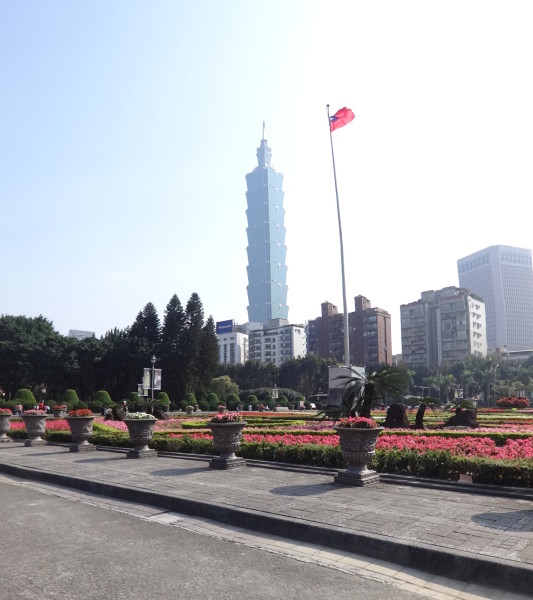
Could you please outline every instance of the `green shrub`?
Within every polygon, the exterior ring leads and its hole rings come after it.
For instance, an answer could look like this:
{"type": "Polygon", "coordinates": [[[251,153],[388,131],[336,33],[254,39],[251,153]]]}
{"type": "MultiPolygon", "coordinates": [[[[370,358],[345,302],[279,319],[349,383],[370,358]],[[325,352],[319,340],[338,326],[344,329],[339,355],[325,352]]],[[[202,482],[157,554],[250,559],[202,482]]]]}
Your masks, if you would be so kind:
{"type": "Polygon", "coordinates": [[[100,390],[98,391],[97,391],[93,398],[93,402],[99,402],[101,406],[102,405],[107,407],[111,407],[113,404],[113,402],[109,394],[106,390],[100,390]]]}
{"type": "Polygon", "coordinates": [[[165,392],[160,391],[155,397],[155,399],[158,403],[158,405],[163,406],[169,406],[170,404],[170,400],[168,394],[165,392]]]}
{"type": "Polygon", "coordinates": [[[81,403],[78,396],[76,391],[73,389],[68,389],[63,392],[61,399],[61,404],[67,405],[68,409],[71,410],[75,408],[81,407],[81,403]]]}
{"type": "Polygon", "coordinates": [[[252,394],[247,396],[246,401],[246,407],[250,405],[252,406],[252,409],[256,410],[259,404],[259,401],[256,395],[252,394]]]}
{"type": "Polygon", "coordinates": [[[186,394],[184,399],[186,403],[186,405],[195,406],[198,404],[195,396],[194,393],[189,392],[189,393],[186,394]]]}
{"type": "Polygon", "coordinates": [[[239,397],[238,395],[233,393],[226,396],[226,405],[228,409],[229,410],[234,411],[239,406],[241,402],[239,397]]]}
{"type": "Polygon", "coordinates": [[[198,402],[198,405],[200,409],[200,410],[205,411],[207,411],[206,412],[210,410],[210,405],[208,401],[205,399],[203,399],[198,402]]]}
{"type": "Polygon", "coordinates": [[[32,391],[26,388],[21,389],[17,390],[13,397],[14,404],[21,404],[24,410],[28,410],[32,408],[37,404],[37,402],[32,391]]]}
{"type": "Polygon", "coordinates": [[[217,410],[218,405],[220,404],[219,399],[216,393],[211,392],[207,395],[206,400],[208,404],[208,410],[214,411],[217,410]]]}
{"type": "Polygon", "coordinates": [[[278,400],[276,404],[279,406],[287,407],[289,406],[289,402],[287,397],[285,395],[281,395],[278,400]]]}

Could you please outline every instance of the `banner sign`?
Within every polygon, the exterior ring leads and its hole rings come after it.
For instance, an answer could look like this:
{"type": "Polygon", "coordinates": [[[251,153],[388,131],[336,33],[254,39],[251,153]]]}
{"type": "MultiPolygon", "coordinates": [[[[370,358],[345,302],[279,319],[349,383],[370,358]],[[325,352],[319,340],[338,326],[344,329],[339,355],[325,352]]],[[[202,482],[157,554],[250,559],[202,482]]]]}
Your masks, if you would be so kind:
{"type": "Polygon", "coordinates": [[[151,369],[149,368],[144,368],[143,373],[142,387],[145,389],[150,389],[151,385],[150,386],[151,380],[151,369]]]}
{"type": "Polygon", "coordinates": [[[157,390],[161,390],[162,370],[160,369],[154,369],[154,378],[153,389],[157,390]]]}

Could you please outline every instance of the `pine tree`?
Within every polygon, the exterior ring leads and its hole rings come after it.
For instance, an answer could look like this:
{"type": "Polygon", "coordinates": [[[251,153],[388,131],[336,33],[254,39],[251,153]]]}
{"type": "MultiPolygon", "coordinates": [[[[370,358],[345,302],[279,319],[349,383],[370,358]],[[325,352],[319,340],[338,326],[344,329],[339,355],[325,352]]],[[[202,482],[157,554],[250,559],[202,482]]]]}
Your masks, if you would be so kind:
{"type": "Polygon", "coordinates": [[[161,341],[161,327],[159,318],[155,306],[150,302],[145,305],[142,311],[139,312],[133,324],[130,329],[130,337],[135,338],[140,338],[146,340],[153,354],[158,349],[161,341]]]}
{"type": "Polygon", "coordinates": [[[194,392],[198,387],[200,368],[200,352],[202,340],[202,333],[204,322],[203,306],[197,293],[193,293],[187,303],[185,314],[185,331],[182,340],[181,348],[184,359],[184,392],[194,392]]]}
{"type": "Polygon", "coordinates": [[[199,377],[197,391],[197,395],[202,395],[209,387],[210,382],[215,375],[219,365],[219,351],[214,319],[211,315],[202,329],[202,337],[200,350],[199,371],[199,377]]]}
{"type": "Polygon", "coordinates": [[[182,353],[183,338],[185,330],[186,318],[182,305],[177,295],[175,293],[166,306],[162,330],[162,340],[160,348],[160,365],[163,370],[162,383],[162,387],[168,394],[171,400],[176,403],[183,398],[185,386],[184,381],[184,357],[182,353]]]}
{"type": "Polygon", "coordinates": [[[159,318],[155,306],[150,302],[146,304],[143,310],[143,321],[145,334],[144,336],[152,348],[154,352],[158,349],[161,341],[161,327],[159,318]]]}

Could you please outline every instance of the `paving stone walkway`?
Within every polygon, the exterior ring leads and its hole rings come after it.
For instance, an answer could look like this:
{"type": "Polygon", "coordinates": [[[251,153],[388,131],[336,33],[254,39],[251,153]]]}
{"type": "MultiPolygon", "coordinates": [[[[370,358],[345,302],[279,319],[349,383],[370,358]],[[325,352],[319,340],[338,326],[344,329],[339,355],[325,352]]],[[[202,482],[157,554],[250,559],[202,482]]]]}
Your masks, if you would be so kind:
{"type": "Polygon", "coordinates": [[[250,463],[244,468],[227,471],[211,470],[206,459],[162,456],[143,459],[127,459],[124,452],[101,450],[90,453],[70,453],[66,447],[51,445],[28,448],[17,442],[0,445],[0,471],[28,479],[51,482],[108,496],[142,502],[193,515],[203,516],[231,524],[361,554],[457,579],[490,585],[518,593],[528,593],[533,587],[533,500],[465,491],[458,486],[455,490],[434,489],[397,483],[381,483],[363,488],[345,487],[334,484],[332,475],[314,471],[264,468],[250,463]]]}

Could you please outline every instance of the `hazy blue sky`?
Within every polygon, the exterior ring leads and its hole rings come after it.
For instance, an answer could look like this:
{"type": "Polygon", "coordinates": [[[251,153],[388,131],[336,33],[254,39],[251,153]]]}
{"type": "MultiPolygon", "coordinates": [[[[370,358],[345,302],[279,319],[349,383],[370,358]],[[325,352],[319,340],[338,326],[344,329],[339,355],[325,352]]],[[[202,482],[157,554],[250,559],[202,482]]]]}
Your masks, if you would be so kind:
{"type": "Polygon", "coordinates": [[[399,305],[418,299],[421,291],[458,284],[456,259],[491,245],[504,244],[532,248],[531,207],[533,196],[533,3],[529,1],[428,1],[198,0],[192,3],[176,0],[0,0],[0,314],[45,315],[63,335],[70,329],[93,330],[99,336],[114,327],[125,328],[148,301],[154,302],[162,320],[167,302],[175,292],[185,304],[192,291],[199,294],[207,314],[219,320],[247,321],[245,174],[254,169],[264,119],[274,167],[285,175],[289,321],[300,324],[319,315],[321,302],[327,300],[342,307],[338,230],[326,108],[352,107],[357,119],[333,133],[344,234],[348,305],[353,310],[353,296],[361,294],[392,314],[393,352],[401,352],[399,305]]]}

